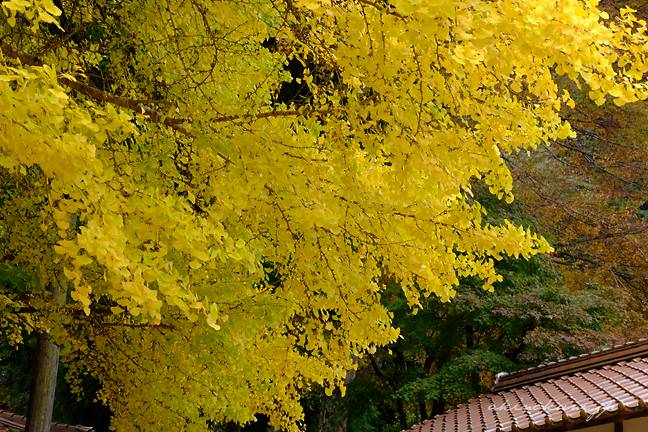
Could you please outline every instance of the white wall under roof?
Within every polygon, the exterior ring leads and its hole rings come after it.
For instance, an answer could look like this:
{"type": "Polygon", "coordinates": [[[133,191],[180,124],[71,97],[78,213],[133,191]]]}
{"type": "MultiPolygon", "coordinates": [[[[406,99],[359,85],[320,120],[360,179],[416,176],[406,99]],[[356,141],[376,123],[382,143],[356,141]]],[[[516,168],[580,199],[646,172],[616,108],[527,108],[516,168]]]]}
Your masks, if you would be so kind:
{"type": "Polygon", "coordinates": [[[644,432],[648,431],[648,417],[643,417],[629,420],[623,422],[623,432],[644,432]]]}
{"type": "MultiPolygon", "coordinates": [[[[629,420],[623,421],[623,432],[648,432],[648,417],[643,417],[629,420]]],[[[578,430],[578,432],[614,432],[614,423],[610,423],[591,427],[586,427],[578,430]]]]}
{"type": "MultiPolygon", "coordinates": [[[[588,432],[614,432],[614,423],[608,423],[610,424],[606,424],[592,427],[588,428],[579,429],[579,431],[588,432]]],[[[624,432],[626,432],[625,430],[624,428],[624,432]]]]}

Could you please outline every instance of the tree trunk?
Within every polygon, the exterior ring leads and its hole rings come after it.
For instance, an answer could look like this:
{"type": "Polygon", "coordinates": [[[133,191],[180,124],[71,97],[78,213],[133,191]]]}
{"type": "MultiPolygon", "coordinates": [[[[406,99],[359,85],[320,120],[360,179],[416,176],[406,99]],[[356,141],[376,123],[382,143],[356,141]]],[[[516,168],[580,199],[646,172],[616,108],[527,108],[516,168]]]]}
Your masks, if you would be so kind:
{"type": "MultiPolygon", "coordinates": [[[[48,333],[41,333],[38,337],[36,352],[36,361],[31,385],[27,419],[25,432],[49,432],[53,408],[59,359],[59,347],[52,343],[48,333]]],[[[60,305],[65,304],[67,292],[67,282],[64,280],[50,284],[51,301],[60,305]]]]}
{"type": "Polygon", "coordinates": [[[444,414],[445,413],[445,409],[446,401],[442,399],[438,400],[433,400],[432,405],[432,410],[430,416],[431,417],[433,417],[440,414],[444,414]]]}
{"type": "Polygon", "coordinates": [[[213,432],[241,432],[242,428],[240,424],[231,421],[229,422],[219,423],[215,423],[211,425],[210,430],[213,432]]]}
{"type": "Polygon", "coordinates": [[[419,408],[419,413],[421,418],[421,422],[422,422],[428,419],[426,403],[425,401],[420,401],[418,402],[419,408]]]}
{"type": "MultiPolygon", "coordinates": [[[[321,407],[319,415],[319,432],[346,432],[348,416],[348,413],[344,403],[341,397],[337,395],[333,395],[324,401],[321,407]]],[[[356,370],[352,369],[347,371],[345,379],[345,384],[348,384],[355,378],[356,370]]],[[[352,355],[354,363],[357,363],[359,357],[352,355]]]]}
{"type": "Polygon", "coordinates": [[[397,398],[396,401],[396,405],[398,417],[399,422],[401,430],[404,431],[408,429],[407,420],[406,414],[405,413],[404,404],[402,398],[397,398]]]}

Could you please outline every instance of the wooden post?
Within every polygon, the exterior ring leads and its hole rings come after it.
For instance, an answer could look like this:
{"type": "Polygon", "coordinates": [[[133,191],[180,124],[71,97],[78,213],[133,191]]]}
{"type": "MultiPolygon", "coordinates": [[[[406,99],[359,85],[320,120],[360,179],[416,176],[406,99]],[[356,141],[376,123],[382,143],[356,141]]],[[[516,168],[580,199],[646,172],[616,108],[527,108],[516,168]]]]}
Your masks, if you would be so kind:
{"type": "MultiPolygon", "coordinates": [[[[59,359],[59,347],[51,342],[48,333],[41,333],[38,337],[36,352],[36,361],[31,386],[26,426],[24,432],[49,432],[50,428],[54,401],[59,359]]],[[[65,304],[67,292],[67,281],[64,280],[50,284],[51,302],[60,305],[65,304]]]]}
{"type": "MultiPolygon", "coordinates": [[[[39,333],[36,349],[36,359],[31,386],[27,418],[25,432],[49,432],[51,423],[55,394],[60,348],[51,342],[48,332],[39,333]]],[[[59,279],[49,284],[48,289],[51,294],[51,302],[55,305],[65,305],[69,284],[63,275],[59,275],[59,279]]],[[[78,224],[78,215],[73,213],[70,217],[70,233],[75,232],[78,224]]]]}

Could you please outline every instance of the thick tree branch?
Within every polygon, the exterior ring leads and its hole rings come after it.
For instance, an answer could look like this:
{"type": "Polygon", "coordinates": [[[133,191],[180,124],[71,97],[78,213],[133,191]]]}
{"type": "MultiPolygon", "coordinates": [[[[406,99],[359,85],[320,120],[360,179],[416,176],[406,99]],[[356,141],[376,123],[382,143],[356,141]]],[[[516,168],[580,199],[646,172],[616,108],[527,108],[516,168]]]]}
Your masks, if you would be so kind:
{"type": "MultiPolygon", "coordinates": [[[[194,137],[183,124],[187,119],[168,117],[153,109],[137,101],[108,93],[91,86],[63,77],[57,77],[58,83],[73,89],[80,93],[92,98],[116,105],[144,115],[150,118],[152,122],[163,124],[181,133],[190,137],[194,137]]],[[[43,66],[43,63],[37,58],[32,57],[21,51],[15,49],[5,44],[1,44],[0,47],[5,56],[17,59],[21,61],[21,63],[32,66],[43,66]]]]}
{"type": "MultiPolygon", "coordinates": [[[[65,77],[58,77],[57,80],[59,84],[69,87],[86,96],[122,107],[149,117],[151,121],[165,125],[189,137],[195,137],[183,123],[187,121],[186,119],[169,117],[143,104],[145,103],[172,104],[172,102],[166,101],[142,100],[134,100],[112,94],[65,77]]],[[[212,122],[217,123],[241,120],[246,121],[272,117],[280,117],[304,115],[327,115],[341,110],[341,108],[325,110],[298,110],[276,111],[261,113],[226,116],[212,119],[212,122]]],[[[9,57],[20,60],[22,64],[33,66],[43,66],[42,62],[36,57],[31,56],[6,44],[0,44],[3,54],[9,57]]],[[[378,97],[378,92],[361,101],[360,105],[362,106],[372,101],[378,97]]]]}

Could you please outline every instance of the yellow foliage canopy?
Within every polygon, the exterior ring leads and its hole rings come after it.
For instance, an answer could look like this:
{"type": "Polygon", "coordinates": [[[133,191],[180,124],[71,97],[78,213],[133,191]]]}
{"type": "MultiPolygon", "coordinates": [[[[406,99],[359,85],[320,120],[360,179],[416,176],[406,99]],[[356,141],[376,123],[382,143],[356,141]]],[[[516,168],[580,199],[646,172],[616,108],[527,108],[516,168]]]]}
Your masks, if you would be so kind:
{"type": "Polygon", "coordinates": [[[63,11],[48,0],[5,0],[0,11],[0,156],[1,174],[0,253],[4,264],[38,277],[38,286],[0,291],[3,328],[17,342],[20,329],[50,331],[72,367],[97,375],[104,385],[102,396],[114,408],[116,430],[204,429],[206,419],[248,422],[257,411],[269,414],[275,426],[295,430],[301,415],[299,393],[310,381],[339,386],[353,354],[398,337],[380,301],[380,273],[400,280],[414,309],[423,294],[451,298],[460,276],[479,276],[488,290],[498,278],[492,262],[503,254],[527,256],[551,250],[547,242],[514,225],[490,226],[481,221],[482,207],[472,199],[471,186],[481,178],[498,197],[512,200],[512,178],[501,155],[570,135],[570,128],[557,114],[561,104],[572,104],[569,94],[558,94],[554,79],[558,74],[586,82],[599,103],[612,96],[619,105],[646,97],[645,25],[627,10],[613,23],[590,1],[564,0],[557,9],[549,0],[299,1],[295,3],[270,1],[63,1],[63,11]],[[272,103],[283,83],[291,79],[283,68],[293,58],[309,66],[299,83],[309,88],[308,100],[297,106],[272,103]],[[71,303],[58,308],[48,303],[43,288],[61,277],[71,281],[71,303]],[[264,48],[271,37],[280,48],[264,48]]]}

